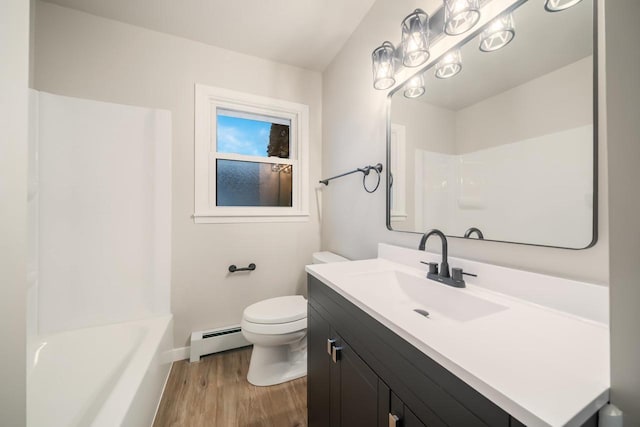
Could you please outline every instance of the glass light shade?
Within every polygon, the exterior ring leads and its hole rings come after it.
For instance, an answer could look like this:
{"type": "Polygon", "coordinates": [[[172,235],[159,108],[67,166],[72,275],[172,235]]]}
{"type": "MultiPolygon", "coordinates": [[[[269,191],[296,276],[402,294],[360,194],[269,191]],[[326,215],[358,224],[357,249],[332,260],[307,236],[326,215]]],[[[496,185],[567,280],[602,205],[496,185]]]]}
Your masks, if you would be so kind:
{"type": "Polygon", "coordinates": [[[444,0],[445,17],[444,32],[449,35],[457,35],[465,33],[469,30],[477,23],[480,18],[479,4],[478,0],[444,0]]]}
{"type": "Polygon", "coordinates": [[[425,63],[428,59],[430,55],[429,48],[429,39],[428,28],[429,16],[421,9],[417,9],[405,18],[402,23],[402,40],[401,44],[402,54],[402,62],[405,67],[416,67],[425,63]]]}
{"type": "Polygon", "coordinates": [[[504,47],[515,37],[515,28],[512,13],[508,14],[502,15],[492,21],[482,32],[480,36],[480,50],[486,52],[494,51],[504,47]]]}
{"type": "Polygon", "coordinates": [[[424,80],[423,74],[422,73],[410,79],[404,91],[404,96],[408,98],[417,98],[425,93],[424,80]]]}
{"type": "Polygon", "coordinates": [[[375,89],[382,90],[388,89],[395,84],[395,79],[394,75],[395,71],[395,49],[392,43],[386,41],[372,52],[373,77],[374,81],[373,85],[375,89]]]}
{"type": "Polygon", "coordinates": [[[435,77],[442,79],[449,78],[454,76],[460,72],[462,68],[462,64],[461,53],[459,49],[457,49],[447,53],[436,65],[435,77]]]}
{"type": "Polygon", "coordinates": [[[562,11],[571,7],[577,4],[583,0],[546,0],[545,5],[545,9],[550,12],[555,12],[562,11]]]}

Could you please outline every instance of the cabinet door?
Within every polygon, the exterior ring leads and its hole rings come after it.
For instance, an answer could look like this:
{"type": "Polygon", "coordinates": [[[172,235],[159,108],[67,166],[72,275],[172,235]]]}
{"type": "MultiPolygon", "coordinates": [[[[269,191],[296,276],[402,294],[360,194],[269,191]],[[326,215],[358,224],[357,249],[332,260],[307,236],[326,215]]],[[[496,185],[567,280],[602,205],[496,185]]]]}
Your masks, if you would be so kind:
{"type": "Polygon", "coordinates": [[[409,408],[405,406],[404,412],[404,423],[401,425],[404,427],[426,427],[413,413],[409,408]]]}
{"type": "Polygon", "coordinates": [[[349,345],[338,337],[334,369],[339,373],[339,402],[340,408],[332,408],[332,410],[339,409],[339,425],[343,427],[375,427],[378,423],[378,377],[369,367],[352,349],[349,345]]]}
{"type": "MultiPolygon", "coordinates": [[[[388,409],[388,427],[426,427],[417,417],[393,392],[386,388],[386,400],[388,409]]],[[[380,390],[384,390],[387,385],[378,387],[380,390]]]]}
{"type": "Polygon", "coordinates": [[[308,423],[309,427],[326,427],[331,425],[330,421],[331,407],[330,383],[332,364],[331,356],[327,345],[330,338],[331,330],[329,323],[324,319],[310,306],[308,306],[307,355],[308,372],[307,393],[308,415],[308,423]]]}

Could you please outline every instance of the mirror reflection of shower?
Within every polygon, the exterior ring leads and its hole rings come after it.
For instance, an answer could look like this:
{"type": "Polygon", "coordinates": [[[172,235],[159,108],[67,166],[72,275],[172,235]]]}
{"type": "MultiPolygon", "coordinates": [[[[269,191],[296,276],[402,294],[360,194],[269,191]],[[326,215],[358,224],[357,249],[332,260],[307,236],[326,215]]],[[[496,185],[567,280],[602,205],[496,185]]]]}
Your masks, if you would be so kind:
{"type": "MultiPolygon", "coordinates": [[[[499,50],[489,53],[479,50],[477,36],[440,58],[425,64],[426,70],[415,69],[423,78],[426,92],[413,100],[406,96],[414,93],[415,82],[410,81],[392,89],[389,102],[388,143],[389,167],[394,179],[392,187],[388,185],[390,205],[387,220],[393,230],[419,232],[435,227],[444,231],[448,236],[463,237],[470,227],[481,229],[485,240],[492,240],[578,249],[592,246],[596,235],[597,193],[594,183],[595,170],[594,87],[593,0],[583,0],[557,13],[550,13],[537,2],[524,2],[511,12],[513,22],[518,22],[517,34],[499,50]]],[[[561,6],[562,1],[548,2],[554,7],[561,6]]],[[[489,48],[502,37],[496,35],[489,48]]]]}

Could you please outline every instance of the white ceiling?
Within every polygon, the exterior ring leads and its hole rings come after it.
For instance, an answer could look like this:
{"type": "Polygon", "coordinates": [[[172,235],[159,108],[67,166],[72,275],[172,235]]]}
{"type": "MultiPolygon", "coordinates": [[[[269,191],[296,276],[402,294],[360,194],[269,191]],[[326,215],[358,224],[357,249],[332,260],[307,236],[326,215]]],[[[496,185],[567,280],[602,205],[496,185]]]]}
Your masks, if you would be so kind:
{"type": "Polygon", "coordinates": [[[308,69],[322,71],[333,59],[369,10],[376,0],[176,0],[44,0],[53,3],[111,19],[190,39],[230,50],[308,69]]]}

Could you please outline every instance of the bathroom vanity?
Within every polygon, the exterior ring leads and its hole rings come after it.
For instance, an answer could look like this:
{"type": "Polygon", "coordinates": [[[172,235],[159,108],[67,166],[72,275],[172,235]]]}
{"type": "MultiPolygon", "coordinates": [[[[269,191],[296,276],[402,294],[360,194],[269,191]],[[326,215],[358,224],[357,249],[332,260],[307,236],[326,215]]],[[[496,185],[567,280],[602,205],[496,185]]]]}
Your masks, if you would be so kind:
{"type": "Polygon", "coordinates": [[[309,426],[507,426],[597,426],[597,410],[608,401],[609,374],[606,288],[592,285],[458,259],[451,260],[469,271],[477,272],[479,277],[462,290],[426,280],[421,260],[436,260],[438,255],[381,244],[378,259],[307,267],[309,291],[308,334],[308,396],[309,426]],[[514,291],[507,294],[509,281],[514,291]]]}

